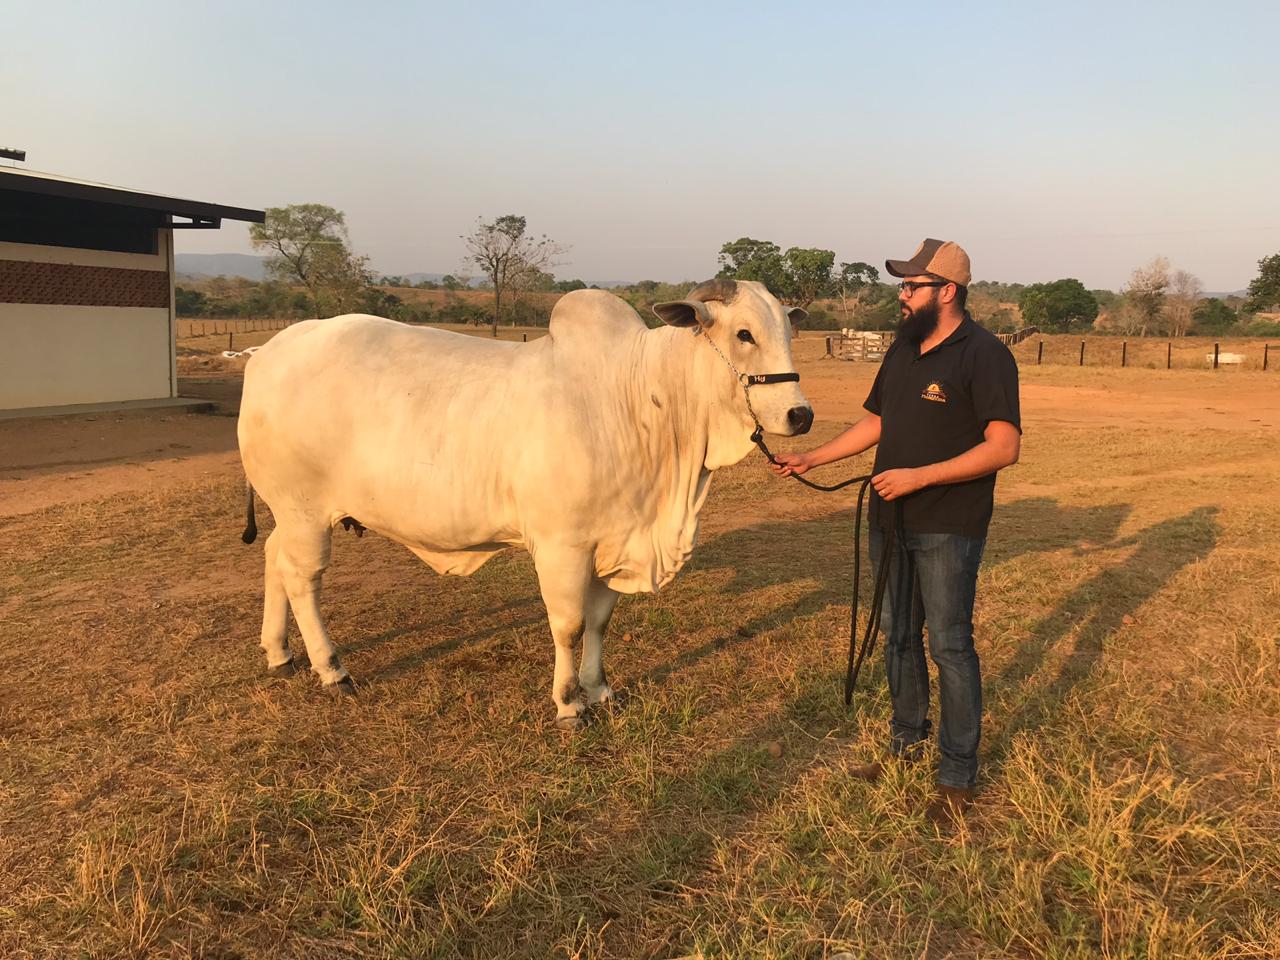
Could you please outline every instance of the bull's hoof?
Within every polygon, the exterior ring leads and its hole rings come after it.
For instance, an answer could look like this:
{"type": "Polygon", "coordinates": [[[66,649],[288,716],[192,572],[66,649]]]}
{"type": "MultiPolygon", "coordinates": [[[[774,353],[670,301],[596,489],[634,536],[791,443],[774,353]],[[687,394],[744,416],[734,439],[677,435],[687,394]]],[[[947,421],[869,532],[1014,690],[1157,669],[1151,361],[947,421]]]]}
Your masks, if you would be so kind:
{"type": "Polygon", "coordinates": [[[274,678],[287,678],[296,675],[296,667],[293,660],[291,659],[275,666],[268,667],[268,674],[274,678]]]}
{"type": "Polygon", "coordinates": [[[580,731],[585,728],[586,722],[582,716],[567,716],[563,717],[558,717],[555,722],[556,729],[564,733],[572,733],[580,731]]]}
{"type": "Polygon", "coordinates": [[[356,689],[351,677],[347,677],[332,684],[326,685],[326,689],[336,698],[341,699],[356,696],[356,689]]]}

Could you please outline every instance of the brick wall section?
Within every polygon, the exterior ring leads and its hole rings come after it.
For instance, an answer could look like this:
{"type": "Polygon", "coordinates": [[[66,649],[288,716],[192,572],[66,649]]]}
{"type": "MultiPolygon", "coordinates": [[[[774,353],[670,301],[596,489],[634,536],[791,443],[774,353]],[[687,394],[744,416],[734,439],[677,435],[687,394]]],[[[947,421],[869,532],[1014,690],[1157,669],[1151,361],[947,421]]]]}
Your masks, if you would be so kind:
{"type": "Polygon", "coordinates": [[[133,269],[5,260],[0,260],[0,302],[36,304],[168,308],[170,284],[167,271],[133,269]]]}

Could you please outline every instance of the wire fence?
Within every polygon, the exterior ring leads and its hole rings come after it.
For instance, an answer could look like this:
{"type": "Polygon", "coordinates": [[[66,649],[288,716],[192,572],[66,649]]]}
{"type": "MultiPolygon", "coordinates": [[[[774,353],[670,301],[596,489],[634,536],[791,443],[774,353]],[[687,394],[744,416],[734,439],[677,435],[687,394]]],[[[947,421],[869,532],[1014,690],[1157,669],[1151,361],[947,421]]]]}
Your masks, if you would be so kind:
{"type": "Polygon", "coordinates": [[[279,330],[299,321],[287,319],[263,318],[241,319],[180,319],[176,320],[176,333],[179,338],[220,334],[229,334],[279,330]]]}
{"type": "Polygon", "coordinates": [[[1200,337],[1170,339],[1103,337],[1078,337],[1059,335],[1030,338],[1011,348],[1020,365],[1068,365],[1086,367],[1165,369],[1212,369],[1270,371],[1280,366],[1280,345],[1255,339],[1237,338],[1218,340],[1200,337]]]}

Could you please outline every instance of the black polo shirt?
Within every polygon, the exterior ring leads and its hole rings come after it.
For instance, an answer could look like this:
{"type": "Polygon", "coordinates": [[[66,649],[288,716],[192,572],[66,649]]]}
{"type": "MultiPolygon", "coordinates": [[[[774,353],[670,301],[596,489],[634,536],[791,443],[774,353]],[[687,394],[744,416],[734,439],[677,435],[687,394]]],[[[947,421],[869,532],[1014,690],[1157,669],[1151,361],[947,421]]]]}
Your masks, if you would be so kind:
{"type": "MultiPolygon", "coordinates": [[[[983,442],[986,425],[995,419],[1010,422],[1021,431],[1017,365],[1008,348],[966,313],[958,328],[940,344],[921,356],[918,344],[898,337],[887,351],[864,407],[882,418],[881,433],[874,464],[874,473],[896,468],[918,467],[951,459],[983,442]]],[[[992,514],[995,473],[964,482],[928,487],[902,499],[905,529],[923,533],[952,533],[984,538],[992,514]]],[[[886,528],[892,522],[893,510],[871,491],[870,521],[886,528]]]]}

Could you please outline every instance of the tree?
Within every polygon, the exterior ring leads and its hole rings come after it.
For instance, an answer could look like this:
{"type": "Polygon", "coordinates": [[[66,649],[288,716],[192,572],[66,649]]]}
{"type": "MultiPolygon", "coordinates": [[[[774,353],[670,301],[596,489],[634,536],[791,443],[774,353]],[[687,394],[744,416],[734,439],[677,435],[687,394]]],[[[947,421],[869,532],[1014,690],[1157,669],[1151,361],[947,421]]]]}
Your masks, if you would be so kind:
{"type": "Polygon", "coordinates": [[[1165,332],[1172,336],[1185,336],[1189,331],[1193,323],[1193,315],[1202,295],[1202,288],[1199,279],[1185,270],[1178,270],[1172,275],[1166,297],[1166,304],[1164,314],[1165,332]]]}
{"type": "MultiPolygon", "coordinates": [[[[1166,293],[1171,281],[1169,261],[1163,257],[1156,257],[1148,263],[1134,270],[1128,284],[1123,292],[1126,300],[1132,308],[1132,315],[1136,321],[1136,330],[1123,330],[1123,332],[1137,333],[1144,336],[1157,328],[1166,293]]],[[[1125,326],[1135,326],[1131,321],[1125,326]]]]}
{"type": "Polygon", "coordinates": [[[1048,283],[1031,284],[1022,290],[1018,302],[1025,323],[1046,330],[1056,329],[1064,331],[1073,323],[1092,323],[1097,317],[1099,307],[1095,296],[1085,288],[1081,282],[1073,278],[1066,278],[1048,283]]]}
{"type": "Polygon", "coordinates": [[[285,282],[300,284],[308,291],[316,315],[320,315],[324,291],[324,276],[332,277],[346,272],[338,266],[341,260],[352,256],[347,246],[348,240],[344,214],[334,208],[320,204],[300,204],[266,209],[264,223],[250,225],[250,239],[254,248],[272,251],[266,261],[268,275],[285,282]]]}
{"type": "Polygon", "coordinates": [[[492,334],[496,338],[503,294],[533,271],[546,272],[558,263],[557,258],[567,249],[544,236],[534,238],[526,233],[527,222],[524,216],[505,215],[488,224],[480,220],[471,234],[461,237],[467,249],[469,261],[479,268],[493,286],[495,301],[492,334]]]}
{"type": "Polygon", "coordinates": [[[786,286],[786,272],[780,248],[772,242],[743,237],[736,241],[725,243],[719,252],[718,261],[721,265],[717,277],[761,282],[776,295],[782,295],[786,286]]]}
{"type": "Polygon", "coordinates": [[[793,247],[783,252],[775,243],[744,237],[722,245],[718,259],[721,266],[717,277],[760,282],[782,301],[790,305],[805,307],[831,289],[834,252],[827,250],[793,247]]]}
{"type": "Polygon", "coordinates": [[[330,245],[319,248],[313,262],[311,275],[326,313],[336,315],[362,309],[375,314],[386,314],[381,302],[382,293],[372,286],[373,277],[368,268],[368,257],[354,255],[344,246],[330,245]]]}
{"type": "Polygon", "coordinates": [[[200,291],[179,286],[175,286],[175,312],[178,317],[196,317],[204,315],[207,308],[207,301],[205,295],[200,291]]]}
{"type": "Polygon", "coordinates": [[[835,255],[833,251],[814,248],[791,247],[783,255],[785,285],[779,298],[789,305],[806,308],[816,299],[830,292],[835,255]]]}
{"type": "Polygon", "coordinates": [[[520,318],[522,299],[525,294],[533,292],[547,292],[554,291],[556,282],[554,276],[549,272],[532,266],[516,272],[512,277],[509,285],[510,295],[510,309],[511,325],[515,326],[520,318]]]}
{"type": "Polygon", "coordinates": [[[1235,312],[1218,298],[1210,298],[1200,301],[1193,313],[1194,328],[1197,333],[1208,335],[1225,335],[1237,319],[1235,312]]]}
{"type": "Polygon", "coordinates": [[[853,298],[855,307],[860,303],[863,293],[879,283],[879,274],[876,268],[864,262],[847,262],[841,264],[838,272],[833,276],[833,283],[836,293],[840,297],[845,318],[846,325],[850,324],[849,299],[853,298]]]}
{"type": "Polygon", "coordinates": [[[440,285],[447,291],[455,291],[465,289],[468,284],[469,278],[463,276],[461,278],[451,274],[447,274],[442,277],[440,285]]]}
{"type": "Polygon", "coordinates": [[[969,293],[982,292],[989,296],[998,303],[1005,304],[1012,304],[1017,303],[1026,285],[1015,283],[1005,283],[994,281],[984,280],[980,281],[973,281],[969,286],[969,293]]]}
{"type": "Polygon", "coordinates": [[[985,328],[994,332],[1015,332],[1018,326],[1013,310],[1003,304],[987,289],[981,289],[971,286],[967,297],[966,308],[974,321],[985,328]]]}
{"type": "Polygon", "coordinates": [[[1244,308],[1250,312],[1261,312],[1280,308],[1280,252],[1258,260],[1259,274],[1248,285],[1248,299],[1244,308]]]}
{"type": "Polygon", "coordinates": [[[1113,291],[1105,289],[1094,289],[1089,291],[1094,297],[1098,304],[1100,310],[1108,310],[1117,305],[1121,299],[1121,295],[1113,291]]]}

